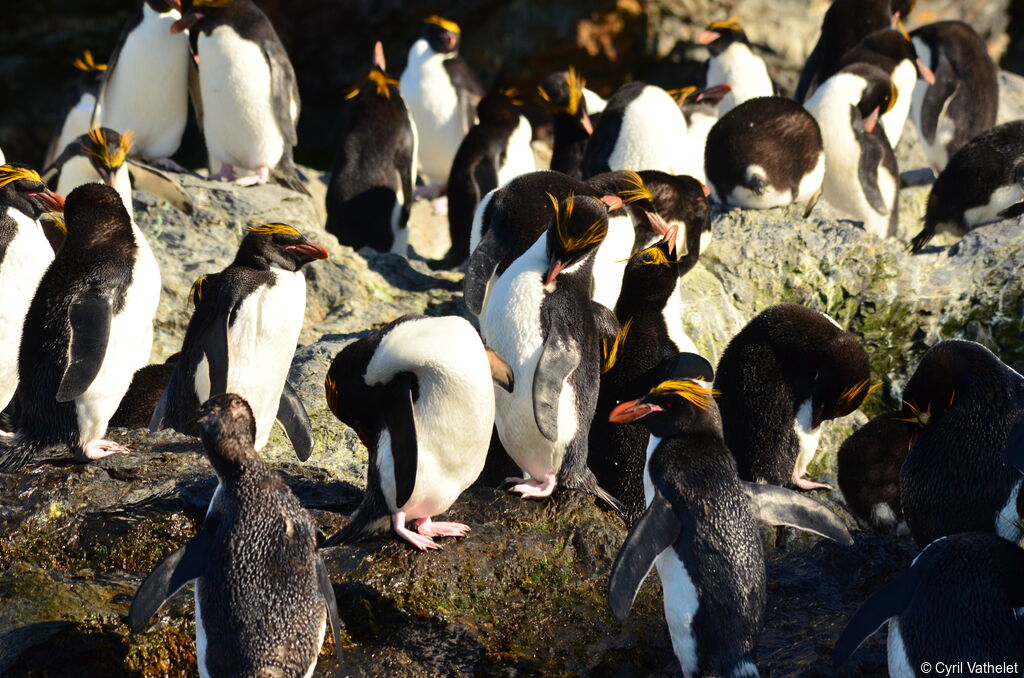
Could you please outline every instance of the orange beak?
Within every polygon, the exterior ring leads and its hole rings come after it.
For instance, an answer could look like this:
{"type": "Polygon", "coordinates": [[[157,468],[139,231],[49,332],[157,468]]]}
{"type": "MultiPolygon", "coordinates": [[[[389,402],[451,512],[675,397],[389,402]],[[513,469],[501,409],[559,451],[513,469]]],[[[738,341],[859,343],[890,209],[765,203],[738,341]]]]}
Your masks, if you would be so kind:
{"type": "Polygon", "coordinates": [[[638,400],[633,400],[622,403],[614,408],[610,414],[609,419],[610,422],[619,424],[630,423],[642,418],[654,412],[662,411],[663,408],[657,405],[648,403],[642,403],[638,400]]]}
{"type": "Polygon", "coordinates": [[[555,260],[551,265],[544,282],[544,286],[546,287],[550,285],[561,271],[565,268],[565,264],[561,261],[555,260]]]}
{"type": "Polygon", "coordinates": [[[593,127],[592,122],[588,114],[584,111],[583,116],[580,120],[580,124],[583,129],[587,134],[592,136],[594,131],[593,127]]]}
{"type": "Polygon", "coordinates": [[[707,45],[721,37],[720,33],[713,31],[705,30],[699,34],[697,40],[699,44],[703,45],[707,45]]]}
{"type": "Polygon", "coordinates": [[[919,58],[916,61],[917,67],[921,78],[926,81],[927,84],[932,85],[935,83],[935,76],[933,71],[919,58]]]}
{"type": "Polygon", "coordinates": [[[647,217],[654,231],[662,237],[663,241],[667,243],[669,251],[669,256],[675,253],[678,227],[674,225],[670,225],[658,214],[654,212],[646,212],[647,217]]]}
{"type": "Polygon", "coordinates": [[[873,132],[877,124],[879,117],[880,112],[880,108],[876,107],[872,113],[864,121],[864,126],[865,130],[869,133],[873,132]]]}

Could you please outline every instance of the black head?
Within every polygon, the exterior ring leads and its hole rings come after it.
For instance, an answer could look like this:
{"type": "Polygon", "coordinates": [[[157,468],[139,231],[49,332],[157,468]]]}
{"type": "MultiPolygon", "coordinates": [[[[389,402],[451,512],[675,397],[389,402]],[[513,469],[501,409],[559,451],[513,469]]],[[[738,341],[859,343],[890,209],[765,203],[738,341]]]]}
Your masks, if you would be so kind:
{"type": "Polygon", "coordinates": [[[651,197],[651,202],[656,212],[667,225],[667,233],[673,233],[675,258],[679,261],[681,275],[691,270],[698,260],[702,246],[708,242],[711,231],[711,207],[708,199],[709,189],[699,181],[689,176],[673,175],[654,170],[644,170],[639,173],[651,197]]]}
{"type": "Polygon", "coordinates": [[[620,298],[631,308],[642,306],[662,309],[674,291],[678,280],[677,264],[670,252],[668,242],[661,241],[633,255],[627,263],[624,271],[620,298]]]}
{"type": "Polygon", "coordinates": [[[369,364],[386,333],[397,324],[415,316],[404,316],[379,330],[375,330],[347,345],[335,356],[325,378],[325,399],[332,413],[342,422],[354,430],[366,448],[374,451],[382,425],[382,414],[378,391],[379,387],[369,387],[363,379],[369,364]]]}
{"type": "Polygon", "coordinates": [[[245,399],[233,393],[227,393],[214,396],[201,405],[196,412],[196,420],[205,451],[216,472],[221,476],[230,475],[244,465],[262,463],[254,448],[256,425],[251,408],[245,399]]]}
{"type": "Polygon", "coordinates": [[[86,156],[105,184],[113,188],[117,172],[127,160],[134,142],[134,134],[130,130],[120,133],[109,128],[92,128],[87,134],[83,135],[76,140],[78,153],[86,156]]]}
{"type": "Polygon", "coordinates": [[[519,123],[521,101],[518,97],[518,92],[514,89],[506,89],[488,95],[482,98],[477,108],[477,113],[480,123],[514,126],[519,123]]]}
{"type": "Polygon", "coordinates": [[[748,39],[740,25],[738,19],[734,17],[724,21],[713,22],[707,25],[705,29],[698,37],[698,42],[707,47],[712,56],[716,56],[720,54],[732,44],[738,42],[749,44],[748,39]]]}
{"type": "Polygon", "coordinates": [[[82,245],[101,241],[112,234],[130,232],[131,220],[119,194],[112,187],[97,183],[88,183],[75,188],[67,197],[65,204],[64,215],[67,226],[67,242],[82,245]]]}
{"type": "Polygon", "coordinates": [[[857,336],[845,331],[832,338],[825,349],[826,357],[815,378],[812,395],[812,428],[816,428],[822,421],[846,416],[858,408],[867,397],[881,386],[881,384],[870,385],[870,366],[867,354],[857,336]]]}
{"type": "Polygon", "coordinates": [[[423,20],[424,24],[421,35],[427,42],[430,48],[435,52],[441,54],[457,53],[461,38],[461,29],[456,23],[436,15],[432,15],[423,20]]]}
{"type": "Polygon", "coordinates": [[[265,270],[276,267],[288,271],[297,271],[311,261],[329,258],[329,253],[325,248],[309,241],[293,227],[278,222],[251,227],[241,243],[234,263],[265,270]]]}
{"type": "Polygon", "coordinates": [[[589,135],[593,135],[593,126],[586,107],[586,100],[584,96],[585,80],[572,66],[566,71],[557,72],[548,76],[538,88],[538,93],[549,113],[554,116],[570,116],[589,135]]]}
{"type": "Polygon", "coordinates": [[[916,4],[916,0],[891,0],[890,5],[890,12],[893,16],[894,22],[899,22],[905,20],[913,10],[916,4]]]}
{"type": "Polygon", "coordinates": [[[858,63],[843,67],[838,74],[851,74],[861,79],[864,83],[856,107],[864,123],[865,130],[869,133],[873,131],[880,115],[889,111],[895,103],[899,95],[895,85],[887,73],[879,67],[865,63],[858,63]]]}
{"type": "Polygon", "coordinates": [[[173,10],[182,11],[182,0],[144,0],[145,4],[155,11],[161,14],[173,10]]]}
{"type": "Polygon", "coordinates": [[[603,199],[587,196],[579,196],[571,194],[561,202],[549,193],[548,195],[554,208],[553,218],[547,230],[546,238],[549,269],[544,281],[545,286],[549,286],[563,270],[570,269],[594,252],[607,235],[609,210],[622,207],[622,201],[613,195],[603,199]]]}
{"type": "MultiPolygon", "coordinates": [[[[689,430],[712,428],[721,437],[721,424],[720,415],[713,399],[718,393],[707,386],[707,381],[699,377],[666,379],[638,400],[624,402],[613,409],[609,417],[612,423],[629,423],[640,420],[656,437],[672,437],[689,430]]],[[[702,375],[711,375],[710,370],[698,370],[702,375]]],[[[699,361],[692,361],[688,367],[698,366],[699,361]]]]}
{"type": "Polygon", "coordinates": [[[38,219],[44,212],[64,212],[64,201],[62,197],[48,189],[35,170],[22,163],[9,163],[0,166],[0,204],[16,208],[34,220],[38,219]]]}
{"type": "Polygon", "coordinates": [[[599,193],[614,195],[621,199],[632,217],[636,233],[636,243],[639,248],[645,248],[663,240],[669,243],[669,255],[674,257],[677,240],[677,232],[657,213],[651,192],[640,173],[630,170],[617,170],[603,173],[587,179],[587,183],[599,193]]]}
{"type": "MultiPolygon", "coordinates": [[[[171,26],[170,31],[173,35],[189,29],[201,20],[209,16],[231,10],[236,5],[236,0],[147,0],[147,2],[158,4],[177,5],[177,9],[181,10],[182,17],[171,26]]],[[[238,5],[246,0],[237,0],[238,5]]]]}

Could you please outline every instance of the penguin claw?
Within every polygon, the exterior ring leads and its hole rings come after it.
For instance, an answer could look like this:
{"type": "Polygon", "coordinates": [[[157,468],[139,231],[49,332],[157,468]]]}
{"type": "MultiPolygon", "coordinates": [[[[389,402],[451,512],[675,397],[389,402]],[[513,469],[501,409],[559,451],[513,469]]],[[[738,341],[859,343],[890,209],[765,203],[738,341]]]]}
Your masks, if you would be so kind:
{"type": "Polygon", "coordinates": [[[792,480],[793,484],[799,488],[805,490],[812,490],[819,489],[832,490],[833,488],[829,485],[812,481],[801,477],[793,477],[792,480]]]}
{"type": "Polygon", "coordinates": [[[427,537],[464,537],[472,530],[469,526],[461,523],[449,522],[435,522],[428,518],[424,518],[416,521],[416,531],[421,535],[427,537]]]}
{"type": "Polygon", "coordinates": [[[85,459],[89,461],[95,461],[114,454],[125,454],[130,453],[128,449],[115,442],[103,439],[99,439],[90,441],[84,445],[81,451],[85,459]]]}
{"type": "Polygon", "coordinates": [[[266,184],[269,179],[269,167],[262,166],[257,169],[257,173],[254,175],[239,178],[234,181],[235,184],[241,186],[248,186],[266,184]]]}
{"type": "Polygon", "coordinates": [[[557,484],[556,475],[553,473],[549,473],[544,480],[515,478],[506,478],[505,483],[517,483],[508,489],[511,492],[519,493],[522,497],[541,498],[550,496],[554,490],[557,484]]]}

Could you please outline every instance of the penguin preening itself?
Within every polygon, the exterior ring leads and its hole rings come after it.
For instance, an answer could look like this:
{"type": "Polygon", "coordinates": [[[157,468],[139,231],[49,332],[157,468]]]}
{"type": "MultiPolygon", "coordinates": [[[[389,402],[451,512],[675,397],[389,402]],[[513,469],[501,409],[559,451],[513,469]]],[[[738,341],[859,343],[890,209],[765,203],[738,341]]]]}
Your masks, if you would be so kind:
{"type": "Polygon", "coordinates": [[[816,452],[821,422],[849,415],[880,385],[869,386],[870,369],[867,355],[858,336],[844,330],[826,314],[795,304],[780,304],[768,308],[753,318],[729,343],[721,357],[715,379],[726,444],[736,458],[740,477],[745,480],[776,485],[789,483],[806,490],[829,487],[803,478],[816,452]]]}
{"type": "Polygon", "coordinates": [[[582,164],[586,148],[594,129],[588,105],[586,82],[576,69],[570,66],[568,70],[554,73],[548,76],[537,89],[546,109],[553,116],[553,145],[550,169],[566,174],[576,179],[582,179],[582,164]]]}
{"type": "Polygon", "coordinates": [[[899,575],[871,597],[848,623],[833,650],[833,667],[842,666],[864,641],[888,622],[888,671],[890,676],[926,677],[931,669],[931,662],[940,657],[967,661],[967,666],[1016,665],[1018,671],[1024,662],[1024,626],[1018,619],[1017,609],[1024,607],[1024,552],[1017,546],[993,535],[980,533],[961,533],[931,542],[914,560],[909,570],[899,575]]]}
{"type": "Polygon", "coordinates": [[[463,138],[474,123],[476,106],[485,93],[483,87],[466,62],[457,55],[462,32],[456,23],[435,15],[425,19],[421,36],[410,48],[406,67],[400,78],[400,90],[416,126],[419,142],[418,160],[427,184],[443,192],[457,150],[463,138]]]}
{"type": "Polygon", "coordinates": [[[278,170],[283,183],[294,190],[305,190],[296,175],[292,159],[292,149],[297,144],[296,125],[300,109],[299,93],[293,68],[286,51],[268,18],[252,0],[185,0],[183,17],[171,27],[171,32],[190,31],[199,63],[199,87],[203,109],[202,126],[205,143],[211,160],[221,164],[217,172],[212,166],[210,178],[231,181],[244,185],[267,183],[273,170],[278,170]],[[253,174],[237,177],[235,167],[250,170],[253,174]]]}
{"type": "Polygon", "coordinates": [[[949,233],[961,237],[974,228],[1001,220],[1017,217],[1024,213],[1024,121],[1014,121],[993,128],[980,134],[958,150],[937,178],[929,194],[923,228],[911,241],[911,251],[918,252],[938,233],[949,233]]]}
{"type": "Polygon", "coordinates": [[[168,427],[187,434],[194,434],[196,407],[215,394],[236,393],[246,398],[256,419],[256,450],[266,446],[275,419],[281,423],[300,460],[305,461],[312,451],[311,425],[302,402],[286,380],[303,325],[307,281],[302,269],[307,263],[328,258],[328,250],[308,240],[290,225],[275,223],[251,227],[243,239],[233,262],[222,272],[199,279],[192,289],[195,308],[184,337],[180,356],[170,382],[149,424],[152,431],[168,427]]]}
{"type": "Polygon", "coordinates": [[[843,523],[829,510],[806,497],[781,488],[741,482],[737,476],[735,464],[723,440],[721,419],[705,380],[708,362],[693,354],[681,354],[672,377],[658,384],[640,399],[623,403],[610,414],[613,423],[641,422],[650,432],[643,483],[647,509],[630,531],[611,569],[607,597],[614,616],[625,619],[642,583],[654,566],[662,583],[665,615],[675,655],[685,676],[725,676],[757,678],[756,652],[765,614],[766,597],[763,547],[755,519],[799,528],[849,545],[853,542],[843,523]]]}
{"type": "Polygon", "coordinates": [[[181,17],[181,0],[142,0],[139,8],[125,25],[109,62],[98,97],[97,112],[89,127],[99,126],[121,131],[132,130],[136,139],[130,153],[155,162],[171,163],[169,158],[178,150],[188,117],[189,67],[191,60],[188,33],[172,33],[171,28],[181,17]]]}
{"type": "Polygon", "coordinates": [[[0,468],[17,469],[39,451],[64,446],[75,449],[76,455],[92,461],[127,449],[104,438],[108,422],[128,388],[135,371],[148,363],[153,339],[153,322],[161,291],[159,267],[144,235],[130,218],[115,190],[108,186],[90,183],[73,190],[65,202],[67,237],[39,284],[26,315],[19,352],[16,433],[12,447],[0,452],[0,468]]]}
{"type": "Polygon", "coordinates": [[[333,414],[355,430],[370,453],[367,486],[363,499],[347,527],[329,540],[331,544],[357,541],[389,528],[420,551],[441,548],[432,537],[467,535],[469,528],[465,524],[433,521],[433,517],[448,510],[464,490],[478,477],[484,466],[493,427],[494,405],[492,378],[508,392],[514,389],[510,368],[493,352],[485,349],[475,329],[465,319],[453,316],[443,317],[404,316],[346,346],[333,360],[325,380],[326,400],[333,414]],[[407,521],[415,521],[415,531],[407,529],[407,521]]]}
{"type": "Polygon", "coordinates": [[[347,91],[339,113],[340,143],[333,163],[326,198],[326,230],[336,236],[341,244],[357,249],[368,246],[378,250],[405,256],[408,242],[408,222],[413,200],[417,140],[415,126],[398,90],[398,82],[387,76],[381,43],[375,45],[375,63],[365,78],[347,91]]]}
{"type": "Polygon", "coordinates": [[[475,209],[486,194],[519,176],[537,170],[532,147],[533,128],[521,111],[522,103],[513,89],[485,95],[477,107],[478,123],[472,127],[463,139],[454,158],[448,180],[448,217],[451,247],[440,266],[457,267],[469,257],[472,225],[475,209]]]}
{"type": "Polygon", "coordinates": [[[77,57],[72,64],[80,73],[73,96],[69,101],[65,112],[61,117],[61,123],[52,138],[47,150],[43,167],[49,166],[60,152],[64,150],[69,143],[89,131],[93,125],[91,123],[107,64],[96,62],[90,50],[84,50],[81,56],[77,57]]]}
{"type": "Polygon", "coordinates": [[[913,92],[911,115],[919,133],[926,156],[936,176],[944,169],[952,156],[967,143],[996,124],[999,98],[998,69],[988,52],[984,39],[968,24],[957,21],[942,21],[920,27],[910,34],[917,53],[934,74],[934,82],[918,81],[913,92]]]}
{"type": "Polygon", "coordinates": [[[18,384],[18,351],[26,315],[39,282],[53,258],[53,253],[39,220],[42,214],[48,212],[64,212],[64,198],[48,189],[36,171],[20,163],[0,165],[0,390],[0,410],[5,409],[13,397],[18,384]]]}
{"type": "Polygon", "coordinates": [[[159,563],[137,589],[127,618],[132,632],[141,632],[155,612],[188,582],[195,580],[196,659],[200,675],[215,678],[239,676],[276,676],[298,678],[312,675],[329,625],[332,631],[336,653],[340,656],[339,616],[334,590],[325,564],[316,550],[317,530],[315,523],[283,480],[260,459],[253,446],[256,426],[252,412],[245,400],[236,394],[220,394],[201,405],[196,415],[205,451],[219,480],[200,532],[159,563]]]}
{"type": "Polygon", "coordinates": [[[903,416],[918,426],[917,438],[902,467],[900,480],[902,505],[907,525],[920,548],[940,537],[970,531],[991,532],[1017,543],[1024,535],[1020,503],[1022,472],[1013,467],[1004,451],[1010,432],[1024,408],[1024,378],[1002,362],[984,346],[969,341],[949,340],[935,345],[925,353],[903,391],[903,416]]]}
{"type": "Polygon", "coordinates": [[[698,43],[707,46],[710,56],[707,63],[706,86],[728,84],[732,90],[723,97],[718,109],[719,115],[724,115],[743,102],[758,97],[769,97],[775,95],[774,87],[763,59],[752,51],[746,34],[736,18],[710,23],[698,37],[698,43]]]}
{"type": "Polygon", "coordinates": [[[823,83],[804,105],[819,123],[826,159],[826,169],[822,189],[825,200],[839,210],[864,223],[865,230],[880,237],[895,237],[898,225],[899,176],[895,154],[884,131],[878,127],[879,116],[892,108],[899,95],[891,79],[879,68],[863,62],[844,68],[823,83]]]}
{"type": "Polygon", "coordinates": [[[716,198],[724,204],[757,209],[783,206],[800,202],[806,202],[805,217],[809,215],[821,193],[826,169],[826,160],[821,131],[814,117],[794,101],[781,97],[762,97],[746,101],[724,115],[710,131],[704,153],[705,171],[716,198]]]}

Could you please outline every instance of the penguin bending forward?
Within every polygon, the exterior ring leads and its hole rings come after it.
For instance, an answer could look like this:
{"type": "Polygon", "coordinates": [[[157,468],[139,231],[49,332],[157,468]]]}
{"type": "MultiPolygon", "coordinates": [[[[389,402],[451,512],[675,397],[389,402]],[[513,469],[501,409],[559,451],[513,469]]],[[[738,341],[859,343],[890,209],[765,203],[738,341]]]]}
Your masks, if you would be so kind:
{"type": "Polygon", "coordinates": [[[80,73],[73,96],[69,97],[65,112],[60,118],[61,122],[51,140],[46,153],[43,167],[48,167],[60,152],[64,150],[69,143],[89,131],[97,100],[107,64],[96,62],[90,50],[85,50],[72,64],[80,73]]]}
{"type": "Polygon", "coordinates": [[[575,179],[582,179],[582,163],[586,147],[594,130],[588,104],[586,81],[571,65],[568,70],[554,73],[548,76],[537,89],[545,109],[553,116],[553,144],[550,170],[566,174],[575,179]]]}
{"type": "Polygon", "coordinates": [[[906,530],[900,496],[900,472],[907,455],[917,438],[918,427],[915,422],[907,422],[898,411],[884,413],[872,419],[843,442],[837,454],[837,470],[838,484],[849,509],[861,522],[880,532],[904,534],[906,530]]]}
{"type": "Polygon", "coordinates": [[[219,479],[200,532],[154,567],[137,591],[127,617],[132,632],[140,633],[154,613],[186,583],[195,580],[196,660],[201,677],[272,676],[303,678],[312,674],[329,625],[332,630],[336,652],[340,658],[339,616],[334,592],[325,563],[316,550],[317,526],[282,479],[263,462],[253,447],[256,426],[251,409],[243,398],[234,394],[217,394],[197,410],[197,422],[206,454],[219,479]]]}
{"type": "Polygon", "coordinates": [[[493,428],[494,404],[492,378],[502,389],[513,391],[511,369],[492,351],[485,349],[475,329],[464,319],[453,316],[439,318],[407,315],[347,345],[334,359],[325,380],[326,400],[334,415],[355,430],[370,453],[367,487],[363,500],[346,527],[328,541],[332,544],[357,541],[388,529],[388,523],[396,535],[420,550],[441,548],[432,537],[466,535],[470,529],[465,524],[433,521],[433,517],[446,511],[482,472],[493,428]],[[407,529],[407,521],[415,521],[415,531],[407,529]]]}
{"type": "Polygon", "coordinates": [[[256,450],[266,446],[275,419],[281,423],[301,461],[308,459],[313,444],[310,423],[303,404],[286,380],[303,324],[307,283],[302,268],[309,262],[328,258],[327,249],[306,239],[292,226],[274,223],[251,227],[242,241],[233,263],[221,272],[198,280],[192,291],[195,306],[171,380],[152,417],[149,429],[171,428],[187,434],[195,434],[195,413],[199,404],[213,395],[236,392],[248,400],[256,420],[256,450]]]}
{"type": "Polygon", "coordinates": [[[647,509],[631,529],[612,567],[608,587],[608,602],[615,617],[624,620],[645,578],[654,566],[662,583],[665,615],[675,655],[685,676],[718,676],[757,678],[756,651],[763,624],[766,600],[764,553],[755,517],[771,524],[793,526],[850,545],[853,539],[837,516],[812,500],[785,489],[739,481],[733,459],[724,443],[720,418],[705,377],[711,368],[705,359],[693,354],[680,354],[671,378],[661,382],[640,399],[622,403],[611,413],[611,421],[618,423],[641,422],[650,432],[643,483],[647,509]]]}

